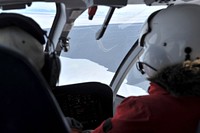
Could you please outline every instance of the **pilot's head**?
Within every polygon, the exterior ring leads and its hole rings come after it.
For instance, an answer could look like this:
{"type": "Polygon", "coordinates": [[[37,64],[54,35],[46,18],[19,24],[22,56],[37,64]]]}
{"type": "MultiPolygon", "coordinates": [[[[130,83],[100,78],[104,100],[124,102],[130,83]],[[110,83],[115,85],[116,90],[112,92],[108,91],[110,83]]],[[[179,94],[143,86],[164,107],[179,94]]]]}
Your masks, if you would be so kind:
{"type": "Polygon", "coordinates": [[[166,90],[171,94],[175,96],[200,96],[200,81],[199,83],[200,75],[200,36],[200,16],[199,18],[200,11],[200,5],[188,4],[182,4],[180,5],[174,5],[170,6],[165,9],[156,12],[151,15],[147,20],[143,28],[138,42],[144,49],[144,53],[140,58],[139,69],[142,73],[146,73],[149,81],[155,83],[159,85],[166,90]]]}
{"type": "Polygon", "coordinates": [[[45,42],[44,38],[43,33],[38,33],[42,31],[40,31],[39,26],[35,21],[30,18],[18,14],[10,13],[1,13],[0,16],[0,45],[2,45],[18,52],[25,56],[32,64],[35,67],[39,70],[43,67],[44,63],[43,45],[45,42]]]}
{"type": "Polygon", "coordinates": [[[44,58],[43,47],[41,43],[36,39],[32,36],[19,28],[14,26],[10,26],[12,27],[0,28],[0,45],[2,45],[6,47],[8,47],[20,53],[26,57],[32,64],[35,67],[39,70],[43,67],[44,63],[44,58]]]}
{"type": "Polygon", "coordinates": [[[53,55],[46,53],[46,55],[43,51],[43,45],[46,41],[45,36],[46,32],[32,19],[28,17],[19,14],[11,13],[1,13],[0,16],[0,45],[2,45],[15,51],[26,57],[35,68],[42,72],[47,81],[50,85],[51,86],[55,86],[56,83],[59,77],[60,69],[59,59],[55,56],[57,55],[53,55]]]}
{"type": "Polygon", "coordinates": [[[170,66],[182,63],[185,61],[192,61],[200,57],[200,16],[199,18],[200,10],[200,5],[190,4],[182,4],[178,5],[174,5],[170,6],[165,9],[160,10],[152,14],[147,20],[143,26],[141,34],[139,40],[139,44],[144,48],[144,52],[140,59],[140,70],[146,73],[150,77],[154,76],[158,72],[167,67],[170,66]]]}

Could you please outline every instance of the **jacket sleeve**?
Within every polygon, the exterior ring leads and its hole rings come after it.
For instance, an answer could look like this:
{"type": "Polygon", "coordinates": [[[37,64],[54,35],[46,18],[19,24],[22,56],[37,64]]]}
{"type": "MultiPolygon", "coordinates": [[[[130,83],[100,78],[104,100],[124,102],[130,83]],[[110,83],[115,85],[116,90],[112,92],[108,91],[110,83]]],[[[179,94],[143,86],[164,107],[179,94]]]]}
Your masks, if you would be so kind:
{"type": "Polygon", "coordinates": [[[134,96],[127,98],[118,106],[115,114],[113,118],[110,118],[104,121],[100,126],[95,129],[92,133],[132,133],[137,132],[143,130],[144,125],[146,121],[148,121],[150,113],[149,109],[141,102],[140,103],[139,97],[135,97],[134,96]]]}

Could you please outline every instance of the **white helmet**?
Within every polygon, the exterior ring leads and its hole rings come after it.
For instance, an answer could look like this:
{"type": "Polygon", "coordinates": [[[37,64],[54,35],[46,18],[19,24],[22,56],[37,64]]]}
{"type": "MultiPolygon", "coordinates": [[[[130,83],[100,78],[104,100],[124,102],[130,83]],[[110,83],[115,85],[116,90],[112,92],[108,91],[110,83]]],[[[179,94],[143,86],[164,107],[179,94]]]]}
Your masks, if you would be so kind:
{"type": "Polygon", "coordinates": [[[33,65],[39,70],[43,67],[44,63],[44,60],[43,47],[41,43],[31,35],[17,27],[11,26],[10,27],[2,28],[0,28],[0,45],[10,48],[15,51],[20,53],[24,56],[28,58],[28,59],[32,64],[33,65]]]}
{"type": "Polygon", "coordinates": [[[159,71],[165,67],[180,63],[186,60],[193,60],[200,57],[200,5],[190,4],[181,4],[177,5],[173,5],[161,10],[154,13],[148,18],[146,22],[143,26],[139,41],[140,46],[144,47],[144,52],[141,58],[141,63],[147,65],[143,65],[145,73],[149,76],[153,76],[155,74],[155,70],[159,71]]]}

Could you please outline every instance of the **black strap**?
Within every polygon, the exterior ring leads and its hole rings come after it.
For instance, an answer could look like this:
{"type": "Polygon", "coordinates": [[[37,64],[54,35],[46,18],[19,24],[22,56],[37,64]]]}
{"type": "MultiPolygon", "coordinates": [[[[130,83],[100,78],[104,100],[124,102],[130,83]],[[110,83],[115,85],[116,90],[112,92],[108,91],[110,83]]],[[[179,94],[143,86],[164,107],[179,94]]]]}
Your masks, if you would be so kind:
{"type": "Polygon", "coordinates": [[[110,117],[109,119],[105,120],[104,124],[103,125],[103,129],[104,133],[108,133],[108,130],[109,132],[112,128],[112,122],[110,117]]]}

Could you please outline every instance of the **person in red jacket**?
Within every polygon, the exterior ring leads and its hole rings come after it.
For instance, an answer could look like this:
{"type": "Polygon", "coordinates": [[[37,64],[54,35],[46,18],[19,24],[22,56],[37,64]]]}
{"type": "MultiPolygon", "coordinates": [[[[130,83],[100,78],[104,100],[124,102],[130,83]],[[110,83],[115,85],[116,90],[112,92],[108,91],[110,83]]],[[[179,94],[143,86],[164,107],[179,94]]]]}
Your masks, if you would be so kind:
{"type": "Polygon", "coordinates": [[[139,40],[140,46],[144,47],[144,52],[138,63],[139,69],[142,73],[146,73],[150,82],[150,86],[148,90],[149,95],[143,96],[132,96],[124,99],[120,105],[117,108],[116,112],[113,117],[106,120],[98,127],[91,132],[94,133],[196,133],[200,117],[200,36],[200,6],[192,4],[181,4],[179,5],[172,5],[166,8],[153,13],[147,20],[143,27],[139,40]]]}

